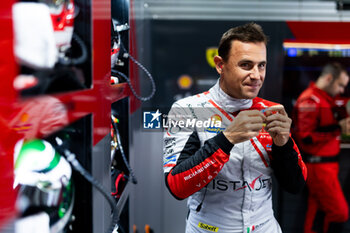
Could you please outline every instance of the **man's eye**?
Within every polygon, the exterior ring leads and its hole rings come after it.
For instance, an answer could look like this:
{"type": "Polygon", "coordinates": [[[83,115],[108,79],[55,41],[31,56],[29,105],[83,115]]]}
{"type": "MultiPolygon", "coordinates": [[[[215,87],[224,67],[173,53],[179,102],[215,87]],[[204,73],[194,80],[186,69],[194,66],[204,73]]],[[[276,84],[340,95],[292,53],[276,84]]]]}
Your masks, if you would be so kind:
{"type": "Polygon", "coordinates": [[[259,69],[263,69],[267,66],[266,65],[264,62],[263,64],[259,64],[259,69]]]}
{"type": "Polygon", "coordinates": [[[244,69],[250,69],[251,67],[252,66],[248,63],[242,63],[240,66],[244,69]]]}

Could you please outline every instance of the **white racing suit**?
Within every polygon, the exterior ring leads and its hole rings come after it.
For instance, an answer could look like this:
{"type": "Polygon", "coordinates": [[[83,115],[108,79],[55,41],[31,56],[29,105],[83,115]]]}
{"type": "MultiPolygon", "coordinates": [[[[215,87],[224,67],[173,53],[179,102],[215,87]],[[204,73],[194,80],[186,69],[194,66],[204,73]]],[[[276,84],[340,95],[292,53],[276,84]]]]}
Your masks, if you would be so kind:
{"type": "Polygon", "coordinates": [[[187,219],[186,233],[206,233],[210,232],[231,233],[256,233],[276,233],[283,232],[274,217],[272,206],[272,174],[274,173],[281,187],[288,192],[295,193],[299,192],[304,186],[306,177],[306,168],[294,141],[290,138],[286,145],[279,147],[273,144],[271,137],[263,128],[258,136],[244,142],[233,145],[226,138],[222,132],[234,119],[240,110],[255,109],[263,111],[270,106],[277,104],[257,97],[251,100],[241,100],[233,99],[221,90],[218,83],[207,92],[186,98],[174,103],[168,115],[167,128],[164,138],[164,169],[166,184],[171,194],[178,199],[188,198],[189,215],[187,219]]]}

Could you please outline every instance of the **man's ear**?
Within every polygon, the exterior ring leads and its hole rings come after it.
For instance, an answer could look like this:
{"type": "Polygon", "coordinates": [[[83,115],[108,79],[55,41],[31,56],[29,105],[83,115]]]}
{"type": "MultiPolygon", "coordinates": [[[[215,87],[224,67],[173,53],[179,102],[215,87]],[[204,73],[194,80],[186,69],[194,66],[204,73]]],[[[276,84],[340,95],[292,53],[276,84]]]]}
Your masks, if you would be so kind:
{"type": "Polygon", "coordinates": [[[222,57],[221,57],[217,55],[215,56],[214,57],[214,62],[216,66],[215,66],[218,73],[221,75],[223,72],[224,61],[223,61],[222,57]]]}
{"type": "Polygon", "coordinates": [[[332,74],[326,74],[325,78],[327,82],[327,84],[328,84],[332,83],[333,79],[334,79],[332,74]]]}

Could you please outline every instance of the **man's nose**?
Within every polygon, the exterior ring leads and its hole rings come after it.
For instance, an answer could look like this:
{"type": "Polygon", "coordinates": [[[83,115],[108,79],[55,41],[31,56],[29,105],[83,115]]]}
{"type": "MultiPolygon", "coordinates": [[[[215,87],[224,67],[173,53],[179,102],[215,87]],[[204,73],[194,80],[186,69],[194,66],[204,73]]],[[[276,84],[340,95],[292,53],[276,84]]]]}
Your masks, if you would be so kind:
{"type": "Polygon", "coordinates": [[[255,65],[251,71],[250,76],[250,78],[255,79],[259,79],[260,77],[260,72],[258,67],[256,66],[255,65]]]}

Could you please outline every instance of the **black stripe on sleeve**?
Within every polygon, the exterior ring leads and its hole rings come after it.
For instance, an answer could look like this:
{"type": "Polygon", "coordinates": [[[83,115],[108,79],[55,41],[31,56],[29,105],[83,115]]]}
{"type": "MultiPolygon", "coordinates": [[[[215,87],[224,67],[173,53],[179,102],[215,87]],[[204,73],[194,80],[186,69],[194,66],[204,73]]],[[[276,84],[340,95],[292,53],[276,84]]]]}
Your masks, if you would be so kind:
{"type": "Polygon", "coordinates": [[[221,133],[217,134],[213,139],[218,146],[227,154],[229,154],[234,145],[229,141],[223,133],[222,131],[221,133]]]}
{"type": "Polygon", "coordinates": [[[316,130],[318,132],[322,133],[326,133],[339,132],[341,129],[340,125],[336,124],[331,124],[333,125],[321,126],[317,127],[316,130]]]}
{"type": "Polygon", "coordinates": [[[197,132],[193,132],[188,139],[177,161],[176,165],[173,169],[171,173],[173,175],[179,174],[192,168],[199,164],[216,152],[219,148],[223,150],[228,155],[233,146],[223,134],[224,133],[220,133],[214,137],[205,141],[204,145],[200,148],[200,141],[197,132]]]}
{"type": "Polygon", "coordinates": [[[301,191],[305,184],[305,181],[303,176],[302,171],[298,163],[298,153],[293,149],[294,144],[291,137],[288,142],[283,146],[277,146],[273,143],[272,152],[272,158],[271,165],[274,171],[276,178],[278,181],[280,186],[286,191],[290,193],[294,193],[295,194],[301,191]]]}

